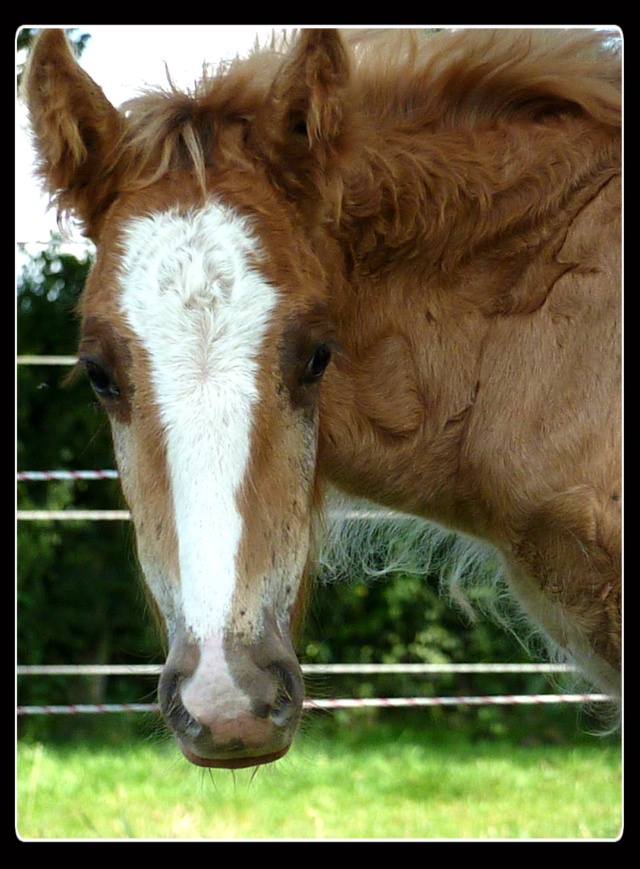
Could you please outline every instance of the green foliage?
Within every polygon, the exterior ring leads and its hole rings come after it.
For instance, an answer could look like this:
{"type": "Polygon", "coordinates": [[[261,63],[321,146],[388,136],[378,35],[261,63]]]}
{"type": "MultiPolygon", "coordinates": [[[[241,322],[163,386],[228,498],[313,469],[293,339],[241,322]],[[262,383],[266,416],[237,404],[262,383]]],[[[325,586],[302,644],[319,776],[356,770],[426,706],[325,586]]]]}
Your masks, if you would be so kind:
{"type": "MultiPolygon", "coordinates": [[[[159,645],[150,628],[137,575],[130,527],[120,522],[90,522],[25,521],[18,523],[18,659],[21,664],[128,662],[159,654],[159,645]]],[[[18,365],[17,470],[98,469],[114,467],[108,420],[94,407],[92,393],[82,378],[65,386],[69,367],[33,365],[18,365]]],[[[90,266],[89,257],[75,258],[56,243],[26,260],[17,284],[18,355],[74,355],[77,329],[75,309],[90,266]]],[[[117,481],[51,481],[19,483],[17,497],[19,509],[122,509],[123,501],[117,481]]],[[[97,686],[77,677],[20,677],[19,700],[23,704],[78,702],[97,686]]],[[[97,700],[128,700],[136,687],[111,680],[97,700]]],[[[70,721],[42,722],[31,719],[21,727],[66,729],[70,721]]]]}
{"type": "MultiPolygon", "coordinates": [[[[482,615],[472,621],[442,595],[435,575],[399,574],[391,578],[375,581],[356,580],[319,587],[310,612],[300,656],[305,663],[351,662],[356,663],[437,663],[531,662],[530,658],[518,640],[508,631],[482,615]]],[[[421,675],[395,673],[391,674],[346,674],[307,677],[310,696],[331,697],[395,697],[521,693],[543,693],[551,690],[548,678],[537,674],[451,674],[421,675]]],[[[474,729],[479,733],[499,734],[523,726],[538,739],[562,739],[576,731],[576,709],[564,709],[549,716],[548,707],[437,707],[420,709],[420,720],[436,723],[445,720],[451,725],[474,729]]],[[[339,720],[383,720],[391,715],[397,721],[398,710],[362,709],[334,713],[339,720]]],[[[416,716],[415,709],[406,709],[406,721],[416,716]]],[[[584,717],[580,726],[589,726],[584,717]]]]}

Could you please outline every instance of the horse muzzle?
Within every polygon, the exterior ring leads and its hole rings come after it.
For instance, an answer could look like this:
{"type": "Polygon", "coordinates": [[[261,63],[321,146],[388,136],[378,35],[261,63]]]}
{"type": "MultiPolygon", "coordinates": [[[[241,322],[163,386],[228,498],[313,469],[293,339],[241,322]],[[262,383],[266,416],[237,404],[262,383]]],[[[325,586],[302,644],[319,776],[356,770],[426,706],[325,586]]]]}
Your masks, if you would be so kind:
{"type": "Polygon", "coordinates": [[[201,642],[186,639],[183,632],[174,641],[159,683],[159,700],[162,714],[175,735],[185,757],[197,766],[233,769],[264,764],[277,760],[288,751],[300,719],[304,692],[300,667],[290,642],[276,634],[257,643],[250,644],[227,637],[222,641],[215,638],[201,642]]]}

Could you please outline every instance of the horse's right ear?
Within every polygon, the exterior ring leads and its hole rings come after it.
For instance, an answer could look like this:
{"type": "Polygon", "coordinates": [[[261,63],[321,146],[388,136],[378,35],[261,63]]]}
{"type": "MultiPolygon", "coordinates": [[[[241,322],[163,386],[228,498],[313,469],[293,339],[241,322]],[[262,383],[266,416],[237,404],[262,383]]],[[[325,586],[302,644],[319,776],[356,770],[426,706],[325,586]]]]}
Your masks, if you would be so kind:
{"type": "Polygon", "coordinates": [[[112,162],[117,143],[123,134],[125,122],[123,117],[108,101],[103,92],[81,68],[73,55],[63,30],[44,30],[38,36],[32,48],[21,86],[22,93],[28,106],[39,163],[39,173],[60,214],[71,213],[80,219],[88,236],[95,239],[99,233],[101,220],[106,209],[117,193],[112,162]]]}
{"type": "Polygon", "coordinates": [[[302,30],[290,55],[276,75],[265,103],[255,122],[251,141],[270,171],[276,183],[293,199],[302,204],[306,201],[323,202],[331,210],[330,199],[340,195],[334,183],[339,177],[339,168],[349,149],[349,117],[348,90],[350,71],[348,52],[339,33],[330,29],[302,30]]]}

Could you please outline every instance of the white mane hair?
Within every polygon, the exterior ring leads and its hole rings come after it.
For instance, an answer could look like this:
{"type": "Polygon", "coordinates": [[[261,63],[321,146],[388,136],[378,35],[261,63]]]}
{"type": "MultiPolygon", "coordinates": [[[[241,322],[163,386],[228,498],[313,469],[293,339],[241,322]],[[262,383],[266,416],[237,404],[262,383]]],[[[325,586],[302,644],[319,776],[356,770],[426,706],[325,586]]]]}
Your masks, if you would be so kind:
{"type": "Polygon", "coordinates": [[[370,581],[407,573],[424,576],[437,576],[441,593],[474,624],[479,612],[490,617],[513,635],[533,657],[566,663],[570,660],[525,613],[509,589],[508,574],[501,556],[490,544],[448,529],[416,516],[384,509],[369,501],[351,498],[331,488],[327,493],[316,546],[317,579],[322,584],[353,580],[370,581]]]}
{"type": "Polygon", "coordinates": [[[504,577],[500,555],[489,545],[410,514],[388,510],[364,499],[354,499],[331,488],[325,497],[317,559],[320,580],[325,583],[343,581],[351,577],[375,579],[401,573],[438,574],[441,588],[472,617],[474,612],[462,587],[470,587],[480,581],[484,584],[499,585],[504,577]]]}

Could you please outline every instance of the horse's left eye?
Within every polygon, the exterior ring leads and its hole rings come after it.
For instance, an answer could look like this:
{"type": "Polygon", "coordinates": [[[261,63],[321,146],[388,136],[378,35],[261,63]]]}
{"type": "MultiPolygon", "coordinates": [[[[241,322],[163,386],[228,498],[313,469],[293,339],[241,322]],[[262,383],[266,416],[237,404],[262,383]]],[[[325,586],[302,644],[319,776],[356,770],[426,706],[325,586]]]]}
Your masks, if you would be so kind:
{"type": "Polygon", "coordinates": [[[316,382],[321,379],[331,359],[331,350],[327,344],[320,344],[316,349],[308,361],[303,373],[302,380],[303,384],[310,384],[316,382]]]}

